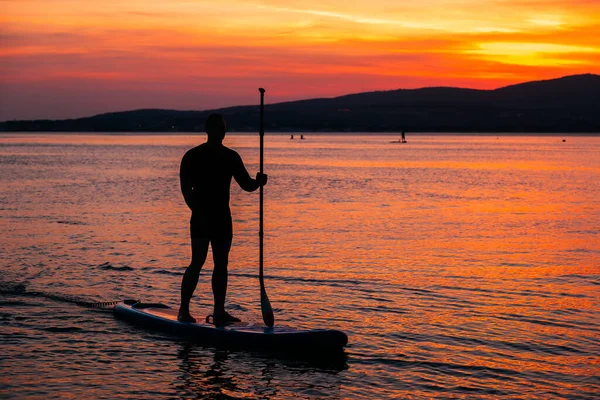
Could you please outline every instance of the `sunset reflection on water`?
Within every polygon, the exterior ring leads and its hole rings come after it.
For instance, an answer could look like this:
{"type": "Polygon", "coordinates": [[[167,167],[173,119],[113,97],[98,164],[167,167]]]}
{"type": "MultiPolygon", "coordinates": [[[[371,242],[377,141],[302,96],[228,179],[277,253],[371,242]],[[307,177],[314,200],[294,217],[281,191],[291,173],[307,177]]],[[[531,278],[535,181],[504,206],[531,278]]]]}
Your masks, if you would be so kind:
{"type": "MultiPolygon", "coordinates": [[[[179,191],[179,163],[186,150],[204,141],[204,136],[46,135],[0,135],[2,251],[4,262],[0,296],[7,367],[3,367],[2,386],[28,396],[150,397],[353,398],[427,397],[534,398],[592,397],[600,391],[598,372],[600,299],[600,190],[596,182],[600,173],[600,138],[587,137],[529,136],[486,136],[408,135],[406,145],[391,144],[394,136],[305,134],[307,140],[291,140],[285,135],[266,135],[265,170],[270,176],[265,192],[265,281],[278,324],[304,328],[331,327],[349,333],[348,359],[340,364],[321,366],[256,354],[227,352],[178,341],[113,320],[109,313],[90,311],[59,300],[107,301],[134,298],[177,305],[181,276],[189,261],[189,213],[179,191]]],[[[247,194],[233,183],[231,201],[235,234],[230,260],[229,311],[245,320],[261,322],[258,285],[258,193],[247,194]]],[[[258,170],[258,136],[231,133],[224,142],[240,153],[252,175],[258,170]]],[[[202,318],[211,309],[210,276],[213,267],[209,257],[192,303],[192,312],[202,318]]]]}

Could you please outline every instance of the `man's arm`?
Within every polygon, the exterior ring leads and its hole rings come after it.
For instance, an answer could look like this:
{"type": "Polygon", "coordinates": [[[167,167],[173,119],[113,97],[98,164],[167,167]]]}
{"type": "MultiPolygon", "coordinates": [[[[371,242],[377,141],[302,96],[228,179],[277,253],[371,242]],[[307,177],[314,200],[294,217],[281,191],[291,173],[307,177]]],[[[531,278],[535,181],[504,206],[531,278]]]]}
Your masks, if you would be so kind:
{"type": "Polygon", "coordinates": [[[266,174],[257,173],[256,179],[251,178],[247,170],[244,165],[242,159],[236,152],[235,156],[234,177],[236,181],[242,189],[248,192],[252,192],[256,190],[260,187],[266,185],[268,178],[266,174]]]}
{"type": "Polygon", "coordinates": [[[190,174],[191,173],[188,159],[187,158],[187,152],[183,158],[180,167],[180,185],[183,196],[186,203],[189,208],[192,209],[193,201],[193,189],[192,182],[190,174]]]}

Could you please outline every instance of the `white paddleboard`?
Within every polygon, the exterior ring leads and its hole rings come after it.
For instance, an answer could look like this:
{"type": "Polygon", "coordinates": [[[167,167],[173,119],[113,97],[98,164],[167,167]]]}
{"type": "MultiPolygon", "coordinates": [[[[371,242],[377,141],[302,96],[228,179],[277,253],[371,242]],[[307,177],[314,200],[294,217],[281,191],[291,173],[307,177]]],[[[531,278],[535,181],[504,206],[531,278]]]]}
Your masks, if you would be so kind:
{"type": "Polygon", "coordinates": [[[114,308],[115,315],[124,320],[152,329],[160,330],[177,336],[226,348],[257,349],[271,351],[297,353],[322,353],[341,352],[348,341],[347,334],[338,330],[321,329],[307,330],[302,330],[287,326],[277,326],[269,328],[262,324],[239,322],[224,326],[217,326],[201,321],[194,323],[178,322],[177,317],[177,310],[168,306],[158,303],[128,302],[119,302],[114,308]]]}

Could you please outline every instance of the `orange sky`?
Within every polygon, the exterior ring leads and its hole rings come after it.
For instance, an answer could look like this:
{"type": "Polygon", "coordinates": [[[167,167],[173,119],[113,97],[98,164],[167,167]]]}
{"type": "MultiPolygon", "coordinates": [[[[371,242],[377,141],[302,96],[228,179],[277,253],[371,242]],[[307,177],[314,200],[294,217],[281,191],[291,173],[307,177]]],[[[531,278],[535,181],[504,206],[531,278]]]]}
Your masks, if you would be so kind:
{"type": "Polygon", "coordinates": [[[600,0],[431,0],[423,1],[383,0],[119,0],[0,0],[0,121],[15,118],[57,118],[85,116],[103,112],[141,108],[201,109],[257,103],[257,86],[267,87],[267,102],[337,95],[372,90],[421,87],[434,85],[491,88],[524,81],[582,73],[600,73],[600,0]]]}

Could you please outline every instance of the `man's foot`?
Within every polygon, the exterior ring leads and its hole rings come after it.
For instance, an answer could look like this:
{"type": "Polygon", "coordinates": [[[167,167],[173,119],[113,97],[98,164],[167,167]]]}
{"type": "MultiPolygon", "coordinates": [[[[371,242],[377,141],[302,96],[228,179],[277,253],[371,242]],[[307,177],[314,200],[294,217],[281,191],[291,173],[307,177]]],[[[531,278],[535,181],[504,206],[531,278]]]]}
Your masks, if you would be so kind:
{"type": "Polygon", "coordinates": [[[240,319],[233,316],[226,312],[223,313],[215,314],[207,316],[207,321],[208,323],[211,318],[215,326],[222,326],[231,324],[236,322],[240,322],[241,320],[240,319]]]}
{"type": "Polygon", "coordinates": [[[178,315],[177,319],[179,322],[190,323],[196,323],[196,319],[192,317],[189,313],[190,312],[182,312],[180,311],[178,315]]]}

